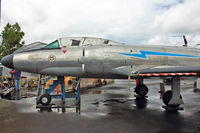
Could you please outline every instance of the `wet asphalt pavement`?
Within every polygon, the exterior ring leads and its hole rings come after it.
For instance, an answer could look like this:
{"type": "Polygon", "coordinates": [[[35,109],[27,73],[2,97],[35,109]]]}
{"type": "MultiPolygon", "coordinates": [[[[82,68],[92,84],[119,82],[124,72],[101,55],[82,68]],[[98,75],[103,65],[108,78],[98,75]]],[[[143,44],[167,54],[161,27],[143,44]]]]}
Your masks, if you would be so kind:
{"type": "MultiPolygon", "coordinates": [[[[184,111],[174,112],[166,112],[162,107],[163,104],[159,92],[159,83],[162,80],[144,80],[149,89],[148,98],[138,100],[134,98],[133,89],[128,88],[128,81],[124,80],[115,80],[116,83],[84,91],[81,96],[81,113],[79,114],[75,113],[75,109],[70,108],[64,113],[62,113],[56,109],[51,112],[38,112],[35,108],[35,98],[29,98],[16,101],[11,101],[0,100],[0,133],[68,133],[119,133],[200,133],[200,93],[194,93],[192,89],[193,87],[193,80],[185,81],[181,81],[181,91],[184,102],[184,111]]],[[[66,103],[72,106],[75,100],[71,99],[66,103]]],[[[135,86],[134,83],[130,85],[132,88],[135,86]]],[[[166,89],[170,89],[170,86],[166,86],[166,89]]]]}

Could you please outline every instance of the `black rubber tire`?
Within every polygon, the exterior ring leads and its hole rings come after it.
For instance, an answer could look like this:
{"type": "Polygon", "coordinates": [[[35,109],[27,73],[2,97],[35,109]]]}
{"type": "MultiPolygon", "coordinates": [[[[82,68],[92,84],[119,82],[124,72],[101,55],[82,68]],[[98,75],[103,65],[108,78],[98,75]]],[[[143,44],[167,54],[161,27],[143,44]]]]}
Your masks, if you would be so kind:
{"type": "Polygon", "coordinates": [[[41,97],[40,95],[39,102],[40,103],[43,105],[49,105],[50,104],[52,99],[50,95],[48,94],[43,94],[41,97]],[[44,101],[44,99],[45,99],[45,100],[44,101]]]}
{"type": "MultiPolygon", "coordinates": [[[[172,96],[172,91],[169,90],[167,91],[163,94],[163,103],[168,106],[174,108],[176,108],[180,106],[180,104],[174,105],[169,105],[169,101],[171,100],[172,96]]],[[[182,98],[182,96],[180,95],[181,100],[182,98]]]]}
{"type": "Polygon", "coordinates": [[[148,87],[146,85],[142,84],[143,85],[137,85],[135,89],[136,94],[137,94],[144,97],[145,96],[147,95],[148,91],[148,87]]]}

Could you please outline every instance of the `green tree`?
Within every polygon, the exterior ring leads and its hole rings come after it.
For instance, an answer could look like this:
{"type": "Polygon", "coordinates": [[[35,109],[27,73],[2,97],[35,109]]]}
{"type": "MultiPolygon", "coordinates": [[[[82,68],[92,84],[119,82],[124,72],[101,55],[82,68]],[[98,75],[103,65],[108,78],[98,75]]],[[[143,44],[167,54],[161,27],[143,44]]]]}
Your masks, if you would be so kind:
{"type": "Polygon", "coordinates": [[[11,25],[8,23],[4,28],[4,30],[2,32],[2,42],[0,46],[0,61],[1,59],[1,58],[9,54],[11,54],[16,50],[24,45],[23,37],[25,34],[21,29],[18,23],[16,23],[12,25],[11,25]]]}

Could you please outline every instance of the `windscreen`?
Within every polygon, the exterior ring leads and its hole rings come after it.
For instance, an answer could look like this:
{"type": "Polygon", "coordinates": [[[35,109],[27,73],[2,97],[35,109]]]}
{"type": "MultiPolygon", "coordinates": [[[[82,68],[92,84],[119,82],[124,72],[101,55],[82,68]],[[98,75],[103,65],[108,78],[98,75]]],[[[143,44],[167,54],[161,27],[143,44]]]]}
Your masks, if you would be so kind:
{"type": "Polygon", "coordinates": [[[59,48],[60,50],[59,42],[57,40],[53,42],[44,47],[44,49],[58,49],[59,48]]]}

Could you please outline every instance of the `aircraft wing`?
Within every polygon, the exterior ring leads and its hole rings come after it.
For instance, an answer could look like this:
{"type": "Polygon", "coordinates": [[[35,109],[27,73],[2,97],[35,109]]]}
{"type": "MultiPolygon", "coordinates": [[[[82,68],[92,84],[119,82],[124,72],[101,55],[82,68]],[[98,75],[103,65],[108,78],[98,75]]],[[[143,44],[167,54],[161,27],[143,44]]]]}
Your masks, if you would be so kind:
{"type": "Polygon", "coordinates": [[[157,76],[175,76],[173,75],[183,76],[187,75],[188,76],[200,75],[200,66],[187,66],[183,67],[179,66],[180,67],[168,66],[149,66],[149,68],[147,68],[140,66],[120,66],[122,67],[118,67],[113,70],[114,73],[125,76],[146,76],[150,77],[157,76]]]}
{"type": "Polygon", "coordinates": [[[198,73],[200,73],[200,66],[187,66],[183,67],[176,67],[160,68],[154,68],[144,69],[136,71],[136,73],[144,74],[144,73],[148,74],[149,73],[195,73],[193,72],[198,73]]]}

